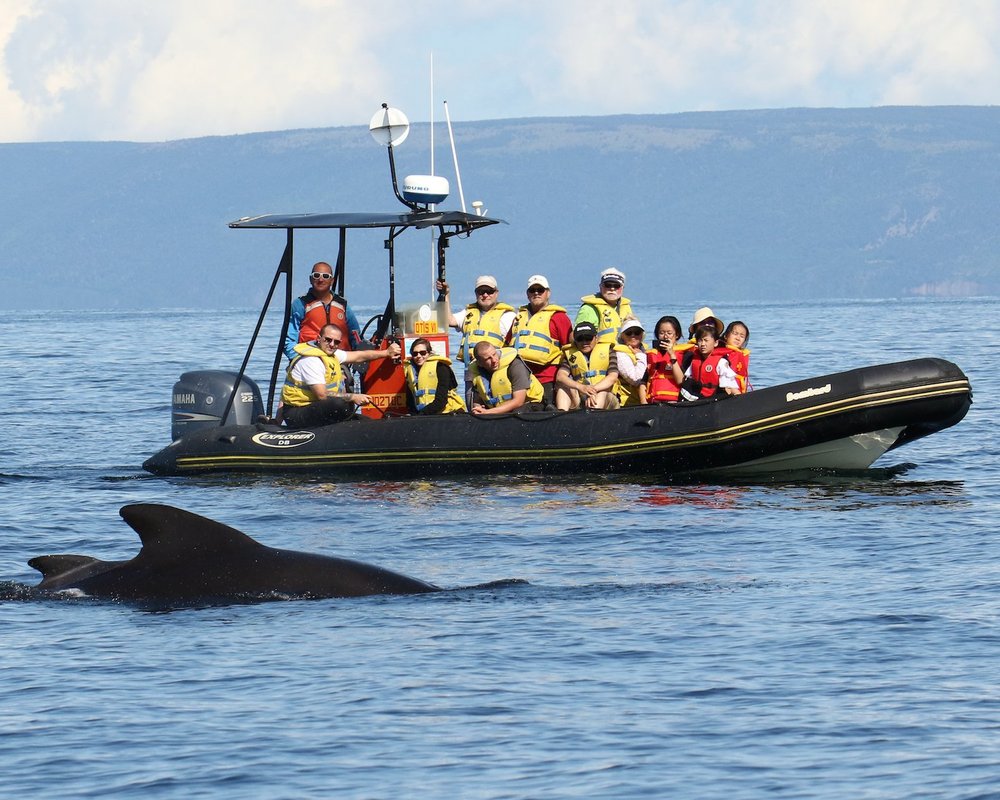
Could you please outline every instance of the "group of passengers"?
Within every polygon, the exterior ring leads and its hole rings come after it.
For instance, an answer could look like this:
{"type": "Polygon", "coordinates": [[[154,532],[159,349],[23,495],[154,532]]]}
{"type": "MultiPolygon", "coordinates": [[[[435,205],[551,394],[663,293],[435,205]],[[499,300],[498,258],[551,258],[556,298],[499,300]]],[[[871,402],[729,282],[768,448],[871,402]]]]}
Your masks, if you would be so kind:
{"type": "MultiPolygon", "coordinates": [[[[492,414],[523,410],[592,408],[607,410],[648,403],[671,403],[738,394],[749,390],[749,327],[739,320],[725,327],[707,306],[698,310],[688,330],[690,340],[681,341],[681,325],[675,316],[661,317],[656,326],[652,348],[644,348],[644,327],[634,315],[628,298],[623,296],[625,276],[621,270],[609,267],[601,273],[597,293],[585,296],[573,322],[564,308],[551,302],[551,287],[545,275],[531,275],[526,287],[527,304],[517,309],[499,300],[499,287],[494,276],[482,275],[475,282],[476,301],[465,308],[464,318],[451,314],[450,325],[462,333],[459,356],[466,366],[466,401],[473,414],[492,414]]],[[[424,404],[434,394],[432,375],[420,384],[422,373],[410,369],[408,383],[417,413],[431,413],[424,404]]],[[[431,351],[428,340],[416,340],[410,348],[431,351]]],[[[449,301],[449,287],[440,281],[437,287],[449,301]]],[[[451,410],[463,410],[452,399],[451,410]]]]}
{"type": "MultiPolygon", "coordinates": [[[[421,414],[446,414],[469,411],[477,415],[504,414],[519,410],[611,409],[649,403],[672,403],[725,396],[749,391],[749,328],[742,322],[732,322],[727,329],[707,306],[698,310],[688,330],[690,339],[682,341],[681,323],[671,315],[658,320],[651,349],[644,346],[645,329],[632,312],[630,300],[623,296],[625,276],[621,269],[607,268],[601,274],[597,293],[585,296],[573,322],[563,307],[550,302],[551,288],[545,275],[533,275],[527,281],[527,303],[518,309],[499,300],[499,286],[494,276],[482,275],[475,282],[476,301],[468,305],[463,316],[450,315],[449,325],[462,333],[458,356],[465,365],[465,388],[462,393],[448,357],[435,353],[429,339],[412,340],[404,367],[410,412],[421,414]]],[[[345,300],[333,292],[333,274],[328,264],[319,261],[313,268],[309,293],[294,302],[285,350],[291,360],[282,394],[283,419],[295,427],[312,427],[348,418],[355,406],[371,404],[370,396],[347,391],[343,365],[401,356],[399,344],[391,343],[384,349],[356,349],[363,342],[357,323],[345,300]]],[[[439,280],[438,288],[450,310],[449,285],[439,280]]]]}

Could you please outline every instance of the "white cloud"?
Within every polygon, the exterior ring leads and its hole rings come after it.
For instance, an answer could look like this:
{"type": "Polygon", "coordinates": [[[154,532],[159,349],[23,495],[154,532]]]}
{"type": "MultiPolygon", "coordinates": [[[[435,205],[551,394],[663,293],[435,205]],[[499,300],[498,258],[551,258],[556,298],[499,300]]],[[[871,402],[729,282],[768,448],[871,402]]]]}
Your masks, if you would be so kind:
{"type": "Polygon", "coordinates": [[[659,112],[801,105],[996,104],[1000,93],[1000,14],[993,0],[730,0],[609,0],[481,3],[463,0],[417,4],[410,1],[296,0],[4,0],[0,8],[0,140],[65,139],[158,139],[300,127],[364,124],[382,99],[406,109],[413,119],[426,119],[429,52],[434,51],[438,97],[450,99],[455,118],[659,112]]]}

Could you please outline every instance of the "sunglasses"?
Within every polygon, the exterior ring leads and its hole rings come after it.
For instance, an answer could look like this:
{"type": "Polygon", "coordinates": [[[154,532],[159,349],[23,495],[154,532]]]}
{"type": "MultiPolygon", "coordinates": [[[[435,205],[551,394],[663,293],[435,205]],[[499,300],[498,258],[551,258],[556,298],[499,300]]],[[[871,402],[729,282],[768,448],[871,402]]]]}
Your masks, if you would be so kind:
{"type": "Polygon", "coordinates": [[[476,295],[491,295],[496,293],[498,289],[486,288],[476,288],[476,295]]]}
{"type": "Polygon", "coordinates": [[[589,335],[584,336],[579,336],[575,337],[575,341],[581,343],[585,343],[593,341],[596,337],[589,335]]]}
{"type": "Polygon", "coordinates": [[[332,274],[330,273],[313,272],[309,275],[311,279],[328,279],[332,278],[332,274]]]}
{"type": "Polygon", "coordinates": [[[430,353],[428,350],[415,350],[411,352],[411,356],[415,357],[420,356],[426,356],[430,353]]]}
{"type": "Polygon", "coordinates": [[[631,330],[624,331],[623,335],[627,337],[641,337],[643,333],[643,330],[633,329],[629,329],[631,330]]]}
{"type": "Polygon", "coordinates": [[[534,286],[527,289],[527,294],[542,294],[549,290],[542,287],[538,286],[534,286]]]}
{"type": "Polygon", "coordinates": [[[612,281],[606,281],[601,284],[603,288],[612,289],[621,289],[623,285],[620,283],[612,281]]]}
{"type": "Polygon", "coordinates": [[[327,337],[322,337],[324,341],[329,344],[336,345],[340,345],[343,339],[339,338],[327,337]]]}

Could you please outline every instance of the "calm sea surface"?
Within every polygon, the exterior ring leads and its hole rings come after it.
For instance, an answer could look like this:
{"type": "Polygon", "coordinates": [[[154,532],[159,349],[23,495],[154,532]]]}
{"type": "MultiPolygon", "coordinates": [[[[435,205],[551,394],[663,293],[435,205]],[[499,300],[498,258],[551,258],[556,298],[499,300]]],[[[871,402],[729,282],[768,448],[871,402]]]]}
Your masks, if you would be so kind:
{"type": "MultiPolygon", "coordinates": [[[[664,485],[651,476],[546,481],[498,475],[495,481],[330,482],[321,477],[160,479],[141,473],[140,462],[169,441],[170,387],[184,369],[237,367],[257,312],[0,313],[0,363],[7,387],[0,454],[0,786],[7,797],[557,798],[561,797],[976,798],[1000,796],[1000,436],[996,430],[1000,299],[715,306],[720,316],[749,322],[755,385],[923,355],[949,356],[972,378],[976,403],[960,426],[887,455],[868,474],[758,484],[664,485]],[[105,601],[23,599],[18,585],[38,582],[26,560],[44,553],[77,552],[114,560],[134,556],[140,543],[116,512],[129,502],[164,502],[222,520],[271,545],[358,558],[452,588],[515,577],[529,584],[424,596],[277,602],[155,612],[105,601]]],[[[250,370],[264,384],[266,356],[250,370]]],[[[649,328],[660,310],[642,308],[649,328]]],[[[694,309],[668,309],[687,321],[694,309]]]]}

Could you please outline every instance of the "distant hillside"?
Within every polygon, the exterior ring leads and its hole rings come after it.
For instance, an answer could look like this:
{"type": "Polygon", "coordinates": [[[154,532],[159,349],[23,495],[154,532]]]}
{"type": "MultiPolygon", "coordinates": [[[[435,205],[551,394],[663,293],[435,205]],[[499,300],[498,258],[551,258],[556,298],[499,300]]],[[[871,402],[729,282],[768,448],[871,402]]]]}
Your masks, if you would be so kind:
{"type": "MultiPolygon", "coordinates": [[[[475,274],[496,273],[509,300],[521,301],[526,276],[543,271],[555,285],[554,300],[572,307],[580,294],[593,290],[599,270],[612,263],[627,271],[629,296],[690,306],[693,301],[1000,294],[1000,107],[894,107],[856,110],[812,109],[467,122],[454,125],[466,200],[483,199],[490,214],[510,222],[478,233],[448,250],[448,267],[458,300],[466,301],[475,274]]],[[[280,232],[229,230],[225,223],[243,216],[269,212],[401,210],[391,193],[386,156],[362,126],[148,143],[0,144],[0,172],[7,188],[0,200],[5,224],[0,234],[0,270],[5,278],[0,308],[234,307],[255,305],[265,294],[285,240],[280,232]]],[[[365,234],[349,243],[349,296],[358,306],[384,303],[385,253],[377,234],[365,234]]],[[[400,295],[429,295],[429,243],[421,232],[397,258],[400,295]]],[[[335,237],[319,233],[296,240],[297,285],[305,289],[305,274],[314,260],[336,258],[335,237]]],[[[428,127],[416,124],[396,155],[402,175],[428,172],[428,127]]],[[[459,206],[447,143],[438,132],[437,171],[452,178],[451,208],[459,206]]]]}

